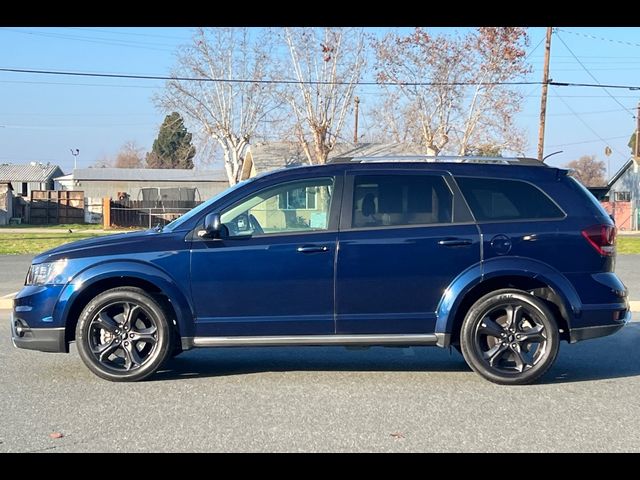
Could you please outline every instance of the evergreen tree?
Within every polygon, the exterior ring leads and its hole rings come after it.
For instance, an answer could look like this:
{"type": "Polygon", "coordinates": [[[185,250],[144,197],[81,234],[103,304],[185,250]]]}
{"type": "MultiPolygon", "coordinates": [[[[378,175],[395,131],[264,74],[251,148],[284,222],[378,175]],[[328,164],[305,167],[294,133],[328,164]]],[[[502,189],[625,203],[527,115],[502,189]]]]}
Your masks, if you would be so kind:
{"type": "Polygon", "coordinates": [[[160,127],[157,139],[154,141],[151,152],[146,155],[147,168],[182,169],[194,169],[193,161],[196,151],[195,147],[191,144],[192,134],[188,132],[184,124],[183,119],[178,112],[174,112],[166,116],[164,121],[160,127]]]}

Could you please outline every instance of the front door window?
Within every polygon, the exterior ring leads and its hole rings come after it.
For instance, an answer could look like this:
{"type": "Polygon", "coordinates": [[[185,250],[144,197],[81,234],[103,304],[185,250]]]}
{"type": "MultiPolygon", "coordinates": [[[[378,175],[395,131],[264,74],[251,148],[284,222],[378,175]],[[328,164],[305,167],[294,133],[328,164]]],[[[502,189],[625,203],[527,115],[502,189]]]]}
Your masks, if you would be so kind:
{"type": "Polygon", "coordinates": [[[297,233],[327,230],[333,190],[333,178],[320,178],[308,180],[284,183],[257,193],[224,211],[221,217],[221,221],[229,230],[230,237],[263,235],[289,233],[297,233]]]}

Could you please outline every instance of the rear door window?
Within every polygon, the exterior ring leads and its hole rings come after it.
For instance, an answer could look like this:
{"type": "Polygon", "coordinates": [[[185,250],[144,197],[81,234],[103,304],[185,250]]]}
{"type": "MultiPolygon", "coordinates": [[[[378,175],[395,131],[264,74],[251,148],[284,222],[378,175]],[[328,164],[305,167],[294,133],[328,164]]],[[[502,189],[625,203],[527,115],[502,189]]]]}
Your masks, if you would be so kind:
{"type": "Polygon", "coordinates": [[[351,227],[356,228],[391,226],[422,225],[452,223],[453,219],[453,194],[442,177],[438,175],[364,175],[355,177],[352,218],[351,227]]]}

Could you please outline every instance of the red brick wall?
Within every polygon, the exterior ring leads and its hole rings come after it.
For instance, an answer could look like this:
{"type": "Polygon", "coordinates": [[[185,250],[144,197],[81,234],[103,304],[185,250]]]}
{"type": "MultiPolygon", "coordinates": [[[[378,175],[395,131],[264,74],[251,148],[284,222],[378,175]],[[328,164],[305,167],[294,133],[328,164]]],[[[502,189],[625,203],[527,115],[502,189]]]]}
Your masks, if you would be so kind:
{"type": "Polygon", "coordinates": [[[615,202],[600,202],[606,211],[614,217],[618,230],[631,230],[633,225],[632,221],[633,221],[632,217],[633,211],[631,202],[626,202],[619,201],[615,202]]]}

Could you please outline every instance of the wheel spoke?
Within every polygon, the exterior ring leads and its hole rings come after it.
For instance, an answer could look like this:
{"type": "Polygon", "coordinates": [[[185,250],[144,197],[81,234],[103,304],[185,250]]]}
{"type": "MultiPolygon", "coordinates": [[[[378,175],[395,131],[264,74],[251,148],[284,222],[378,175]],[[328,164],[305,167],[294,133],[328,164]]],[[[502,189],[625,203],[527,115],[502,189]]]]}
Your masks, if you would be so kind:
{"type": "Polygon", "coordinates": [[[482,353],[484,357],[489,363],[493,368],[500,359],[504,353],[508,350],[508,346],[501,343],[497,343],[497,344],[487,351],[482,353]]]}
{"type": "Polygon", "coordinates": [[[504,329],[493,320],[487,316],[482,320],[479,330],[478,328],[478,333],[489,336],[497,338],[501,338],[504,333],[504,329]]]}
{"type": "Polygon", "coordinates": [[[114,337],[112,340],[104,344],[100,345],[93,349],[94,354],[98,356],[99,361],[103,363],[109,359],[110,355],[116,351],[120,347],[119,343],[116,343],[116,339],[114,337]]]}
{"type": "Polygon", "coordinates": [[[147,343],[157,343],[157,340],[155,336],[157,330],[155,326],[151,326],[151,327],[143,329],[137,330],[132,330],[133,337],[130,337],[133,342],[141,341],[147,343]]]}
{"type": "Polygon", "coordinates": [[[514,356],[514,360],[516,364],[516,368],[520,373],[524,370],[526,366],[530,366],[529,365],[523,356],[519,346],[515,347],[517,348],[512,348],[510,349],[514,356]]]}
{"type": "Polygon", "coordinates": [[[102,311],[94,321],[94,324],[107,331],[110,333],[114,333],[118,329],[118,325],[116,321],[112,318],[104,311],[102,311]]]}
{"type": "Polygon", "coordinates": [[[523,315],[523,309],[521,305],[509,305],[505,308],[507,316],[507,324],[508,328],[513,330],[518,331],[518,326],[521,320],[523,315]]]}
{"type": "Polygon", "coordinates": [[[133,329],[136,321],[141,310],[139,305],[132,305],[127,303],[125,307],[124,313],[125,317],[125,325],[131,329],[133,329]]]}
{"type": "Polygon", "coordinates": [[[143,363],[143,359],[139,355],[139,353],[135,347],[134,342],[130,342],[123,347],[125,354],[125,370],[131,370],[131,369],[141,365],[143,363]]]}
{"type": "Polygon", "coordinates": [[[543,325],[535,325],[534,327],[527,329],[523,331],[519,334],[520,336],[519,340],[523,342],[536,343],[544,342],[545,338],[543,335],[545,328],[543,325]]]}

